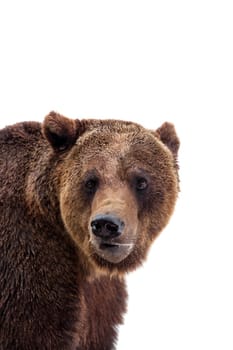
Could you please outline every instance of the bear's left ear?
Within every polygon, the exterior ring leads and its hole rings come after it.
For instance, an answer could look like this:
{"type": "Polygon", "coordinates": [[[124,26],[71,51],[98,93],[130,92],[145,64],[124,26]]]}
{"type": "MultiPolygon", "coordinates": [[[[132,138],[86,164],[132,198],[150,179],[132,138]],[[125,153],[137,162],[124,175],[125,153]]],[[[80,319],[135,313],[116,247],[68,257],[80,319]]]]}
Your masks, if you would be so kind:
{"type": "Polygon", "coordinates": [[[180,142],[178,136],[177,136],[175,128],[173,124],[166,122],[161,126],[161,127],[156,130],[155,134],[170,150],[175,158],[177,157],[178,152],[180,144],[180,142]]]}
{"type": "Polygon", "coordinates": [[[42,127],[42,131],[45,137],[55,151],[63,151],[73,146],[77,139],[84,131],[82,124],[79,120],[73,120],[63,116],[55,112],[50,112],[45,118],[42,127]]]}

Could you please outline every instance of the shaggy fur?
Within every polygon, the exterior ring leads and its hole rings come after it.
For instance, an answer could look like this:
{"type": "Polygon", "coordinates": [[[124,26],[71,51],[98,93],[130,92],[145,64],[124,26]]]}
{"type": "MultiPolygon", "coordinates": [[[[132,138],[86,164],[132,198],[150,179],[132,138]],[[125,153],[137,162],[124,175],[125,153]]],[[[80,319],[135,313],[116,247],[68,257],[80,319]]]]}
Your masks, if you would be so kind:
{"type": "Polygon", "coordinates": [[[173,211],[178,192],[177,157],[179,142],[173,125],[166,123],[156,131],[148,130],[137,124],[123,121],[107,120],[71,120],[51,111],[42,124],[34,122],[26,122],[7,127],[0,131],[0,339],[0,349],[5,350],[110,350],[114,348],[117,332],[117,326],[122,323],[122,317],[126,309],[127,296],[124,279],[124,274],[134,269],[143,262],[153,241],[167,223],[173,211]]]}

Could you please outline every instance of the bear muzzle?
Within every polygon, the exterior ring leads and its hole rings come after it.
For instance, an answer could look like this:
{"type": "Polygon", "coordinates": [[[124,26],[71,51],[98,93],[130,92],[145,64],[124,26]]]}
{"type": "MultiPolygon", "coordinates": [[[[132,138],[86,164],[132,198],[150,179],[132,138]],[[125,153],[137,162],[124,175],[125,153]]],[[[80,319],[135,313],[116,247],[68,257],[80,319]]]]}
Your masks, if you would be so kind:
{"type": "Polygon", "coordinates": [[[134,246],[133,242],[127,242],[125,232],[126,226],[123,220],[121,220],[118,216],[111,214],[96,214],[90,222],[89,229],[91,236],[91,242],[93,246],[95,251],[99,256],[112,263],[118,263],[124,259],[129,255],[132,250],[134,246]]]}

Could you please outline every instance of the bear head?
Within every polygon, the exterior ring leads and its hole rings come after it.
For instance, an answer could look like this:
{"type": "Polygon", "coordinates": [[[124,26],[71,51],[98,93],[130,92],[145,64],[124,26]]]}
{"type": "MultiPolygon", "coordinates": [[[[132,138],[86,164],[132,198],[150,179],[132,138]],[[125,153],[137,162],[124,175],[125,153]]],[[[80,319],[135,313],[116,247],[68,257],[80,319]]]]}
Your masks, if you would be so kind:
{"type": "Polygon", "coordinates": [[[50,157],[57,158],[56,193],[59,203],[60,213],[65,229],[88,262],[100,270],[114,272],[124,272],[132,270],[143,262],[151,244],[168,222],[174,209],[179,189],[177,154],[179,147],[179,141],[173,125],[169,123],[165,123],[155,131],[146,129],[135,123],[116,120],[71,120],[52,111],[45,119],[42,128],[43,133],[50,146],[50,157]]]}

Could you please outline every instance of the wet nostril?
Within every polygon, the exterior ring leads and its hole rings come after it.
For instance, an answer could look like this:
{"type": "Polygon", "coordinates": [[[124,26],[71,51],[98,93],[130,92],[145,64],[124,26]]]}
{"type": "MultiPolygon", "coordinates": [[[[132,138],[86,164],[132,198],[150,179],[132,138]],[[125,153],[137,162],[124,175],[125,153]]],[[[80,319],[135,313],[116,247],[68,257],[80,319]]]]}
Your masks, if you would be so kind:
{"type": "Polygon", "coordinates": [[[106,222],[105,227],[109,232],[117,232],[119,228],[118,225],[117,225],[113,223],[107,223],[106,222]]]}
{"type": "Polygon", "coordinates": [[[92,230],[97,232],[101,230],[101,226],[100,223],[99,223],[95,221],[94,220],[91,224],[92,230]]]}

